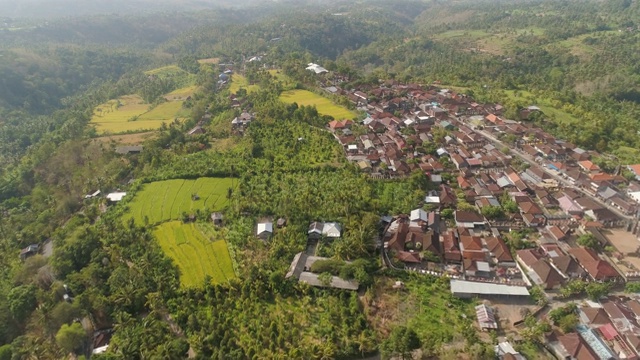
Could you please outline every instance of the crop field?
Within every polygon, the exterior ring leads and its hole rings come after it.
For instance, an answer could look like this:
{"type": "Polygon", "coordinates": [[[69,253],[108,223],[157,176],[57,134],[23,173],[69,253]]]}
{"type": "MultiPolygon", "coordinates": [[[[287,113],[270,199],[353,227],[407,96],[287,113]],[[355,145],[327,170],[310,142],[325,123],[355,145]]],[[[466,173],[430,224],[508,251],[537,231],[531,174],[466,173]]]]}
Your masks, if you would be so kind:
{"type": "Polygon", "coordinates": [[[145,72],[146,75],[155,75],[159,77],[172,76],[187,74],[188,73],[184,70],[175,65],[168,65],[170,66],[166,66],[146,71],[145,72]]]}
{"type": "Polygon", "coordinates": [[[163,97],[169,101],[182,100],[186,100],[187,97],[192,96],[197,89],[197,86],[193,85],[192,86],[188,86],[183,88],[177,89],[165,95],[163,97]]]}
{"type": "Polygon", "coordinates": [[[352,119],[356,117],[356,113],[344,107],[334,104],[331,100],[306,90],[292,90],[283,92],[280,96],[280,100],[286,103],[297,103],[299,106],[304,105],[306,106],[315,105],[319,113],[323,115],[328,115],[338,120],[345,119],[352,119]]]}
{"type": "Polygon", "coordinates": [[[161,248],[176,264],[180,270],[180,280],[183,287],[197,287],[203,284],[206,276],[210,276],[213,283],[217,284],[226,282],[236,277],[233,268],[233,264],[225,240],[208,239],[193,223],[185,224],[179,221],[171,221],[160,225],[153,231],[161,248]]]}
{"type": "Polygon", "coordinates": [[[235,93],[241,88],[246,89],[248,93],[254,92],[259,89],[259,85],[249,85],[248,81],[247,81],[246,77],[240,74],[235,73],[231,75],[231,81],[229,89],[231,93],[235,93]]]}
{"type": "Polygon", "coordinates": [[[145,185],[128,205],[130,210],[124,217],[125,221],[134,218],[137,223],[142,224],[147,217],[149,224],[157,224],[165,221],[181,219],[183,212],[191,214],[197,210],[206,210],[215,211],[223,209],[228,203],[227,195],[228,189],[232,187],[232,178],[200,178],[196,180],[185,180],[181,179],[153,182],[145,185]],[[198,195],[198,199],[194,200],[191,195],[198,195]]]}
{"type": "Polygon", "coordinates": [[[163,103],[153,108],[148,104],[138,95],[126,95],[114,100],[109,101],[96,107],[91,122],[97,129],[99,134],[110,133],[115,134],[120,133],[153,130],[159,128],[163,122],[171,122],[176,118],[183,118],[187,115],[182,108],[182,101],[172,101],[163,103]]]}
{"type": "Polygon", "coordinates": [[[142,132],[144,133],[139,133],[119,135],[103,136],[94,139],[101,142],[108,143],[113,142],[120,145],[138,145],[151,138],[157,133],[154,132],[142,132]]]}

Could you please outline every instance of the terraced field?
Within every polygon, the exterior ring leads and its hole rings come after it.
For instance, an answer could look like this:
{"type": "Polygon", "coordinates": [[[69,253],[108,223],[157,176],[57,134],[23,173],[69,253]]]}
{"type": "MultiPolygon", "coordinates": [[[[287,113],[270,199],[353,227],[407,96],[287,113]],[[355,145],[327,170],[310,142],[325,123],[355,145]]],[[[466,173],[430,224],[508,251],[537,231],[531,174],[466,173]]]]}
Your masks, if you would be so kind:
{"type": "Polygon", "coordinates": [[[223,209],[228,203],[227,195],[228,189],[232,187],[232,178],[200,178],[196,180],[170,180],[155,182],[144,185],[143,189],[137,193],[132,201],[128,204],[129,210],[124,217],[125,222],[134,217],[136,223],[143,224],[147,217],[149,224],[158,224],[165,221],[181,219],[183,212],[190,214],[194,213],[197,209],[203,210],[214,211],[223,209]],[[197,195],[198,199],[194,200],[191,195],[197,195]]]}
{"type": "Polygon", "coordinates": [[[100,134],[109,133],[115,134],[129,132],[137,132],[151,130],[159,128],[163,122],[171,122],[176,118],[184,118],[189,114],[182,109],[182,101],[172,101],[159,104],[153,108],[137,95],[126,95],[114,100],[109,101],[96,107],[91,122],[100,134]]]}
{"type": "Polygon", "coordinates": [[[335,104],[329,99],[306,90],[291,90],[283,92],[280,96],[280,100],[286,103],[295,103],[306,106],[315,105],[319,113],[323,115],[328,115],[338,120],[345,119],[354,119],[357,115],[356,113],[344,107],[335,104]]]}
{"type": "Polygon", "coordinates": [[[204,283],[206,276],[210,276],[213,283],[224,283],[236,277],[233,265],[225,240],[207,239],[194,223],[184,224],[178,220],[160,224],[153,232],[163,250],[176,264],[181,271],[180,280],[183,287],[193,287],[200,286],[204,283]]]}

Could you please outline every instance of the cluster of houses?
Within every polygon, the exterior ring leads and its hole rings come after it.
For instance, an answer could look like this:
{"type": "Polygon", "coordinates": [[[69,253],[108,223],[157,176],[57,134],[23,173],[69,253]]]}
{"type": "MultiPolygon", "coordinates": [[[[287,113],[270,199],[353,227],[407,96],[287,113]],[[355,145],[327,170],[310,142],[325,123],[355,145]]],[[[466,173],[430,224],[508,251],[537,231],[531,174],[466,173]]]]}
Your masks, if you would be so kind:
{"type": "Polygon", "coordinates": [[[640,304],[638,300],[626,297],[610,296],[597,303],[589,301],[578,307],[579,321],[576,331],[565,334],[553,333],[547,339],[551,349],[559,358],[588,360],[611,359],[637,359],[640,355],[640,304]]]}

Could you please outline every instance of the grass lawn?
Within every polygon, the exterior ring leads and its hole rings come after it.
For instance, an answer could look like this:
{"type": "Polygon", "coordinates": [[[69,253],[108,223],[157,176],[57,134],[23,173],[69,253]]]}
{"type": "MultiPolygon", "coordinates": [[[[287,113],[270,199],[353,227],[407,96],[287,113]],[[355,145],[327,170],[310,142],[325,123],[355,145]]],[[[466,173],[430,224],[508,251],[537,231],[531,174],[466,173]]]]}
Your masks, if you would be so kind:
{"type": "Polygon", "coordinates": [[[249,85],[246,77],[237,73],[231,74],[231,83],[229,89],[231,93],[235,93],[241,88],[246,89],[248,93],[254,92],[259,89],[259,85],[249,85]]]}
{"type": "Polygon", "coordinates": [[[206,276],[210,276],[213,283],[223,283],[236,277],[229,252],[225,240],[215,239],[207,239],[194,223],[184,224],[180,221],[171,221],[160,225],[154,230],[154,234],[163,250],[177,265],[180,270],[180,280],[183,287],[197,287],[203,284],[206,276]]]}
{"type": "Polygon", "coordinates": [[[155,182],[147,184],[139,191],[128,205],[129,210],[124,217],[125,221],[133,217],[138,224],[143,224],[146,216],[150,224],[157,224],[165,221],[181,219],[183,212],[191,214],[197,210],[210,211],[222,210],[228,203],[227,195],[228,189],[232,187],[232,178],[200,178],[196,180],[186,180],[180,179],[155,182]],[[193,200],[191,194],[198,194],[199,200],[193,200]]]}
{"type": "Polygon", "coordinates": [[[153,108],[148,104],[138,95],[126,95],[114,100],[109,101],[96,107],[90,123],[94,125],[100,134],[109,133],[115,134],[129,132],[147,131],[157,129],[161,126],[163,122],[171,122],[176,118],[183,118],[188,115],[182,108],[182,101],[174,101],[162,103],[153,108]]]}
{"type": "Polygon", "coordinates": [[[188,73],[184,70],[175,65],[168,65],[170,66],[159,67],[161,68],[156,68],[151,70],[145,71],[145,74],[150,75],[155,75],[159,77],[167,76],[171,76],[187,74],[188,73]]]}
{"type": "Polygon", "coordinates": [[[315,105],[319,113],[323,115],[329,115],[338,120],[345,119],[353,119],[357,117],[356,113],[344,107],[334,104],[331,100],[306,90],[292,90],[283,92],[280,96],[280,100],[286,103],[297,103],[299,106],[304,105],[306,106],[315,105]]]}

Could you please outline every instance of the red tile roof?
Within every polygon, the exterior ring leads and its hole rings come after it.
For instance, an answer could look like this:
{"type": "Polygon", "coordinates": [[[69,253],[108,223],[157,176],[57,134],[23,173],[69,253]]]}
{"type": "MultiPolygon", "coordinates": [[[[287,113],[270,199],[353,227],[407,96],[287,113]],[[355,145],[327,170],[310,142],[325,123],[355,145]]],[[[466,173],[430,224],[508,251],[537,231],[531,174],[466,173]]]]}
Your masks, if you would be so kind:
{"type": "Polygon", "coordinates": [[[597,280],[604,280],[615,277],[619,277],[620,275],[608,262],[599,258],[593,250],[584,248],[573,248],[569,250],[570,254],[575,257],[579,264],[584,267],[591,277],[597,280]]]}

